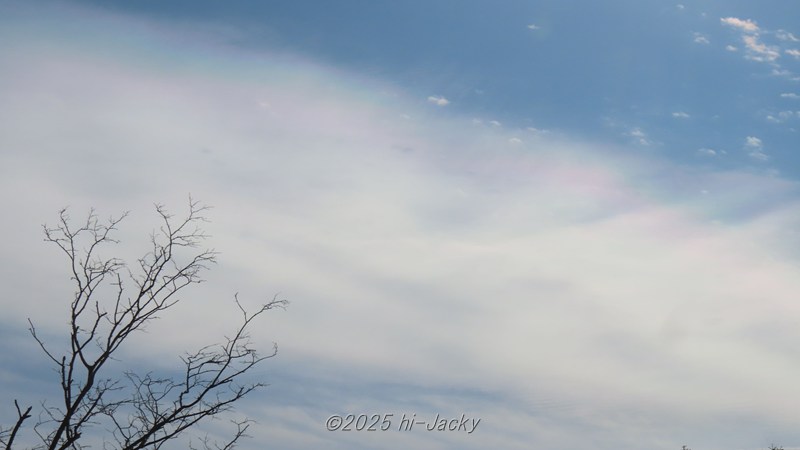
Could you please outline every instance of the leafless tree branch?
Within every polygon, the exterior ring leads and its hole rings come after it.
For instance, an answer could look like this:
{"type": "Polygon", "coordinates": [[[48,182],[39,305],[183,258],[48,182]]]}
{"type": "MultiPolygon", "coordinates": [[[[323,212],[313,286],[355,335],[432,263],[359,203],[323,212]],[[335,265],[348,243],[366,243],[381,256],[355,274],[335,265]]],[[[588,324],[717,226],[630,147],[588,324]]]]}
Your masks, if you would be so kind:
{"type": "MultiPolygon", "coordinates": [[[[101,222],[93,209],[79,226],[74,226],[65,208],[59,212],[59,222],[53,227],[44,226],[45,241],[55,244],[66,255],[75,291],[69,306],[69,329],[66,350],[62,355],[48,345],[29,319],[29,332],[56,369],[62,397],[55,406],[42,405],[42,413],[34,429],[41,442],[35,449],[72,450],[87,448],[84,437],[87,430],[103,428],[111,435],[103,439],[104,447],[122,450],[158,449],[202,421],[232,410],[235,403],[264,385],[258,382],[242,383],[244,376],[263,360],[276,356],[277,346],[269,354],[260,355],[253,346],[248,331],[253,320],[270,309],[286,307],[287,301],[276,297],[253,312],[248,312],[234,295],[235,304],[241,313],[241,322],[232,337],[226,337],[223,343],[205,346],[182,357],[183,373],[175,377],[127,372],[120,378],[109,373],[108,364],[119,349],[135,333],[179,302],[177,294],[190,285],[203,282],[201,273],[216,261],[217,252],[209,249],[190,252],[199,247],[207,237],[200,225],[208,220],[204,215],[208,208],[190,198],[188,214],[178,221],[161,205],[154,205],[163,225],[150,236],[149,251],[137,260],[133,270],[118,258],[104,258],[99,255],[108,245],[118,243],[112,236],[128,213],[101,222]]],[[[24,422],[31,417],[32,406],[23,412],[15,400],[18,418],[12,429],[0,430],[0,443],[10,450],[24,422]]],[[[251,420],[234,422],[236,428],[230,440],[220,445],[201,439],[205,449],[230,450],[245,435],[251,420]]]]}

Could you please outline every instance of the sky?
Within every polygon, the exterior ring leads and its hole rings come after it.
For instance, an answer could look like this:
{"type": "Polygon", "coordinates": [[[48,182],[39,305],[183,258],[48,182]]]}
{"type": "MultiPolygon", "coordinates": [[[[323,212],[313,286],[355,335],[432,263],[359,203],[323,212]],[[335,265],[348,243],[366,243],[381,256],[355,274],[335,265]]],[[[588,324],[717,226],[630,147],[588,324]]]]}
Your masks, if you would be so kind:
{"type": "MultiPolygon", "coordinates": [[[[259,320],[252,339],[267,353],[276,341],[280,352],[254,375],[270,384],[238,408],[257,422],[241,449],[464,449],[507,448],[757,450],[773,444],[799,449],[800,293],[800,8],[793,0],[593,1],[502,0],[313,1],[0,0],[0,203],[5,211],[0,246],[0,336],[0,424],[14,420],[13,400],[36,405],[52,394],[56,377],[26,331],[28,317],[53,341],[63,334],[71,288],[65,262],[43,239],[41,224],[54,222],[63,206],[76,218],[93,206],[103,217],[131,211],[120,230],[118,252],[131,260],[146,250],[148,233],[158,225],[154,202],[181,214],[189,195],[211,206],[207,228],[220,260],[175,310],[165,314],[119,356],[134,366],[171,373],[183,352],[221,339],[237,324],[234,293],[250,308],[278,294],[292,304],[259,320]],[[327,431],[326,419],[334,415],[393,414],[387,431],[327,431]],[[403,414],[431,423],[435,417],[481,419],[474,431],[398,430],[403,414]]],[[[224,423],[212,423],[204,430],[217,434],[224,423]]]]}

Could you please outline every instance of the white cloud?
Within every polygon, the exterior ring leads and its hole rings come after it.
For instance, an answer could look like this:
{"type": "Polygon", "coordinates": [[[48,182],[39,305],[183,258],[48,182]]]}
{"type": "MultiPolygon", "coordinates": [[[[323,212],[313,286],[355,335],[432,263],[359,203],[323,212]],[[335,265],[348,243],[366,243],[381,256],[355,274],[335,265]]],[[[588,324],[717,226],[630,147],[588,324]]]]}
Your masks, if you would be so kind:
{"type": "Polygon", "coordinates": [[[537,135],[542,135],[549,134],[551,131],[547,129],[541,129],[533,127],[526,127],[526,130],[533,133],[537,135]]]}
{"type": "Polygon", "coordinates": [[[752,136],[747,136],[745,141],[745,145],[747,148],[754,149],[760,149],[764,146],[762,140],[756,137],[752,136]]]}
{"type": "Polygon", "coordinates": [[[796,58],[800,58],[800,49],[787,49],[786,48],[785,53],[796,58]]]}
{"type": "Polygon", "coordinates": [[[648,137],[646,133],[640,128],[634,128],[625,134],[631,137],[640,145],[645,146],[649,146],[654,144],[648,137]]]}
{"type": "Polygon", "coordinates": [[[710,43],[709,39],[704,35],[701,33],[697,32],[693,33],[694,39],[693,39],[695,43],[702,44],[706,45],[710,43]]]}
{"type": "Polygon", "coordinates": [[[521,139],[514,137],[508,140],[509,143],[513,145],[517,145],[522,144],[523,141],[521,139]]]}
{"type": "Polygon", "coordinates": [[[686,7],[682,4],[678,4],[677,3],[676,8],[680,10],[684,10],[685,8],[686,7]]]}
{"type": "Polygon", "coordinates": [[[728,51],[733,52],[739,51],[738,50],[738,48],[732,45],[726,45],[725,49],[728,51]]]}
{"type": "MultiPolygon", "coordinates": [[[[775,61],[781,56],[780,49],[778,46],[764,44],[760,39],[760,34],[761,30],[754,21],[747,19],[744,20],[733,17],[728,17],[720,19],[723,24],[730,26],[742,32],[742,40],[746,49],[745,58],[754,61],[771,63],[776,68],[780,67],[775,61]]],[[[736,47],[730,45],[725,48],[730,51],[737,51],[736,47]]]]}
{"type": "Polygon", "coordinates": [[[629,132],[629,136],[642,138],[645,137],[646,137],[646,135],[642,130],[638,128],[634,128],[629,132]]]}
{"type": "Polygon", "coordinates": [[[724,24],[738,29],[745,32],[750,33],[757,33],[759,30],[759,28],[755,22],[751,20],[747,19],[744,20],[733,17],[728,17],[726,18],[721,18],[720,21],[724,24]]]}
{"type": "Polygon", "coordinates": [[[782,69],[778,67],[771,69],[771,74],[775,76],[790,77],[793,75],[790,71],[786,69],[782,69]]]}
{"type": "Polygon", "coordinates": [[[429,102],[438,106],[445,106],[449,104],[450,102],[445,97],[441,96],[430,96],[427,98],[428,102],[429,102]]]}
{"type": "Polygon", "coordinates": [[[800,99],[800,95],[796,93],[784,93],[780,94],[781,99],[782,98],[795,99],[800,99]]]}
{"type": "Polygon", "coordinates": [[[698,149],[698,151],[701,155],[710,156],[715,156],[717,155],[717,151],[713,149],[707,148],[702,148],[698,149]]]}
{"type": "Polygon", "coordinates": [[[745,140],[745,149],[748,150],[748,154],[750,157],[759,161],[767,161],[770,157],[765,153],[763,151],[763,144],[762,140],[756,137],[752,136],[747,136],[745,140]]]}
{"type": "Polygon", "coordinates": [[[781,111],[773,115],[771,114],[766,116],[766,119],[771,122],[778,123],[783,123],[787,121],[796,117],[798,115],[793,111],[781,111]]]}
{"type": "Polygon", "coordinates": [[[796,42],[800,42],[800,38],[798,38],[791,33],[784,30],[778,30],[776,33],[776,37],[781,40],[785,41],[796,42]]]}
{"type": "Polygon", "coordinates": [[[496,127],[500,127],[501,125],[501,123],[499,121],[495,120],[491,120],[488,122],[491,126],[496,127]]]}
{"type": "Polygon", "coordinates": [[[685,119],[690,118],[690,116],[688,113],[681,111],[677,111],[679,112],[674,112],[672,113],[672,117],[676,118],[685,119]]]}
{"type": "Polygon", "coordinates": [[[757,35],[744,35],[742,38],[749,52],[746,58],[757,61],[764,62],[770,62],[774,61],[780,57],[779,47],[773,46],[768,46],[759,41],[757,35]]]}
{"type": "Polygon", "coordinates": [[[534,24],[529,24],[527,27],[528,29],[533,30],[539,30],[540,28],[540,27],[534,24]]]}

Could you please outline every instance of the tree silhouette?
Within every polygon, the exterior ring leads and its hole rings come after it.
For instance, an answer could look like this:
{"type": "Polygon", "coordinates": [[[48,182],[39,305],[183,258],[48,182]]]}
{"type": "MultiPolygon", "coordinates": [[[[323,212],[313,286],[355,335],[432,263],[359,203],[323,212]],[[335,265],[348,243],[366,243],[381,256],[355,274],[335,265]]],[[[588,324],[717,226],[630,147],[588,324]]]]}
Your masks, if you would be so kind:
{"type": "MultiPolygon", "coordinates": [[[[241,314],[241,320],[234,333],[220,342],[183,355],[180,376],[158,376],[149,371],[114,372],[109,366],[122,347],[149,323],[181,301],[176,295],[187,287],[202,282],[201,273],[216,261],[216,251],[198,248],[207,237],[202,229],[207,208],[190,199],[188,215],[178,221],[159,204],[155,207],[163,225],[150,236],[149,250],[131,268],[121,259],[100,257],[103,248],[118,242],[112,237],[127,214],[102,222],[92,210],[84,222],[75,226],[65,209],[60,211],[58,224],[54,227],[44,226],[45,241],[56,245],[68,260],[70,276],[75,288],[67,313],[69,329],[64,353],[54,352],[29,319],[30,334],[56,369],[61,396],[53,405],[42,401],[38,420],[33,427],[36,436],[26,448],[54,450],[84,449],[101,439],[103,447],[123,450],[158,449],[203,421],[233,410],[234,404],[264,385],[259,382],[243,382],[245,375],[260,363],[276,354],[276,345],[267,355],[260,355],[252,345],[248,331],[254,320],[268,310],[286,307],[287,301],[276,297],[249,313],[234,295],[234,302],[241,314]]],[[[17,449],[20,433],[33,414],[33,406],[23,408],[14,400],[17,418],[12,427],[0,429],[0,444],[7,450],[17,449]]],[[[234,427],[231,436],[220,443],[201,436],[199,441],[203,448],[232,449],[245,434],[253,421],[246,419],[232,420],[234,427]]]]}

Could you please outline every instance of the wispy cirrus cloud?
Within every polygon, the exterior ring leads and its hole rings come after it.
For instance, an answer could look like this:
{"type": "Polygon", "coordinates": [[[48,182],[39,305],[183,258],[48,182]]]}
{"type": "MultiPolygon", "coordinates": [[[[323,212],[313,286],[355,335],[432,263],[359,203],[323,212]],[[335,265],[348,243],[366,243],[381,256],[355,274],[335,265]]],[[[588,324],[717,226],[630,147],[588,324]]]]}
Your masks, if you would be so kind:
{"type": "Polygon", "coordinates": [[[783,41],[798,42],[800,42],[800,38],[796,37],[793,33],[788,32],[784,30],[777,30],[775,34],[777,38],[783,41]]]}

